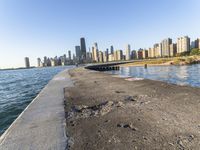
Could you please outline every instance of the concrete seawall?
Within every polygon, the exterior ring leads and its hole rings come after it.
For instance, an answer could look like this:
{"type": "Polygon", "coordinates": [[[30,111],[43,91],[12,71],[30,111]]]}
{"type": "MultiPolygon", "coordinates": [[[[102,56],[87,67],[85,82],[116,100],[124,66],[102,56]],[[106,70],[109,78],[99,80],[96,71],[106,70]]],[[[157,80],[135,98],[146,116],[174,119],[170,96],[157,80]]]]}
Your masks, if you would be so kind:
{"type": "Polygon", "coordinates": [[[67,145],[67,138],[65,134],[65,113],[63,103],[64,96],[63,89],[66,87],[72,87],[73,83],[70,79],[68,74],[68,70],[65,70],[54,77],[46,86],[40,93],[29,105],[13,123],[0,138],[0,149],[5,150],[30,150],[35,149],[39,150],[56,149],[62,150],[66,149],[67,145]]]}
{"type": "Polygon", "coordinates": [[[68,135],[73,142],[70,143],[70,150],[89,150],[93,149],[116,150],[135,150],[140,149],[145,150],[164,149],[168,150],[185,149],[199,150],[200,144],[200,88],[195,88],[187,86],[181,86],[173,84],[169,84],[164,82],[144,79],[145,80],[134,80],[134,78],[120,78],[117,76],[101,72],[88,70],[83,68],[70,70],[71,79],[75,82],[74,86],[70,88],[66,88],[65,92],[67,120],[66,121],[68,135]]]}

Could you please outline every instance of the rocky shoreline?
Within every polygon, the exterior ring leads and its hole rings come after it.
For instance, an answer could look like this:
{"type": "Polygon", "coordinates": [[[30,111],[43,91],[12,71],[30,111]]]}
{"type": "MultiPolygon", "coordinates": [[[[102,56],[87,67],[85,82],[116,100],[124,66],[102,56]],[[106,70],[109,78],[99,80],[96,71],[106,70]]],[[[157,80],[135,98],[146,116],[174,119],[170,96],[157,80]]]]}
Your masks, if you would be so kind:
{"type": "Polygon", "coordinates": [[[69,71],[70,76],[74,83],[73,87],[65,88],[65,106],[67,130],[68,142],[68,148],[73,150],[104,149],[124,150],[137,149],[199,149],[200,145],[200,89],[187,86],[179,86],[158,81],[144,80],[131,80],[129,81],[123,78],[116,78],[111,75],[100,72],[92,71],[80,68],[69,71]]]}

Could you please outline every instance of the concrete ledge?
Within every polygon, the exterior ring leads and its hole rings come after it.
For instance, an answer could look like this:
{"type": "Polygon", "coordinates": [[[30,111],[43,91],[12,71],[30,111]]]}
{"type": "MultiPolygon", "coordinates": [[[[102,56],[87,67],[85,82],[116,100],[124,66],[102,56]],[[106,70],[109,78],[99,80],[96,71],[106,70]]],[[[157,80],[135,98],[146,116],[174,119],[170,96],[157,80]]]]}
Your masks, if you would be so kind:
{"type": "Polygon", "coordinates": [[[69,87],[73,86],[73,82],[69,79],[68,70],[65,70],[54,77],[48,84],[40,93],[29,105],[22,113],[13,123],[0,138],[0,149],[7,150],[24,150],[35,149],[39,150],[56,149],[62,150],[66,149],[67,145],[67,138],[65,134],[65,115],[63,102],[64,96],[63,90],[65,87],[69,87]]]}

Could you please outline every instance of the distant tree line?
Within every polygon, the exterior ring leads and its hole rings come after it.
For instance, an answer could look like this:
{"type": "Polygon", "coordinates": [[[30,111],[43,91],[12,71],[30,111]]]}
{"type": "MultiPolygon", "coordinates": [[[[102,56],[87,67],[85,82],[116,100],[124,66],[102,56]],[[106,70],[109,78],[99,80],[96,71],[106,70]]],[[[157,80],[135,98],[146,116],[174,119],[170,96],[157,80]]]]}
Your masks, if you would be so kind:
{"type": "Polygon", "coordinates": [[[187,56],[200,55],[200,49],[196,48],[192,48],[194,49],[191,49],[191,51],[180,53],[175,56],[179,56],[177,57],[181,56],[187,56]]]}

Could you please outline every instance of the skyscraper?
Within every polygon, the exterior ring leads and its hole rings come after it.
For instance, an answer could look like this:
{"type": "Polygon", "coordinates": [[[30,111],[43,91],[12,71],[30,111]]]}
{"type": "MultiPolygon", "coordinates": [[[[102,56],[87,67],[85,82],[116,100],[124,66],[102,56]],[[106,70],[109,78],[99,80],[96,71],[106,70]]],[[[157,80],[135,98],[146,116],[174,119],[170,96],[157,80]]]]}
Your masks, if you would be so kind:
{"type": "Polygon", "coordinates": [[[170,44],[172,44],[172,39],[168,38],[166,40],[165,38],[162,42],[162,56],[166,57],[164,56],[170,56],[170,44]]]}
{"type": "Polygon", "coordinates": [[[103,51],[103,62],[108,62],[108,53],[107,49],[104,53],[103,51]]]}
{"type": "Polygon", "coordinates": [[[62,66],[65,66],[67,64],[67,60],[66,55],[65,53],[62,57],[61,55],[61,62],[62,66]]]}
{"type": "Polygon", "coordinates": [[[110,53],[113,54],[114,54],[114,47],[112,45],[110,48],[110,53]]]}
{"type": "Polygon", "coordinates": [[[30,68],[30,64],[29,59],[28,57],[25,57],[25,66],[26,68],[30,68]]]}
{"type": "Polygon", "coordinates": [[[43,66],[46,67],[47,67],[48,61],[46,56],[44,56],[44,61],[43,66]]]}
{"type": "Polygon", "coordinates": [[[86,58],[86,47],[85,38],[81,38],[80,41],[80,42],[81,56],[84,61],[86,58]]]}
{"type": "Polygon", "coordinates": [[[102,64],[103,60],[103,52],[101,51],[99,51],[99,62],[101,62],[102,64]]]}
{"type": "Polygon", "coordinates": [[[76,58],[78,60],[82,59],[81,58],[81,51],[80,46],[75,46],[76,58]]]}
{"type": "Polygon", "coordinates": [[[92,58],[92,53],[90,51],[86,53],[86,62],[89,63],[91,62],[92,58]]]}
{"type": "Polygon", "coordinates": [[[119,61],[123,60],[123,51],[121,50],[118,50],[114,51],[114,59],[115,61],[119,61]]]}
{"type": "Polygon", "coordinates": [[[171,45],[170,43],[170,56],[172,57],[176,55],[177,51],[177,44],[172,43],[171,45]]]}
{"type": "Polygon", "coordinates": [[[190,38],[187,36],[182,37],[178,38],[177,43],[177,53],[181,53],[190,51],[190,38]]]}
{"type": "Polygon", "coordinates": [[[132,50],[131,53],[131,59],[136,59],[137,57],[136,50],[132,50]]]}
{"type": "Polygon", "coordinates": [[[162,44],[160,43],[156,43],[155,45],[154,43],[153,50],[154,48],[155,57],[162,57],[162,44]]]}
{"type": "Polygon", "coordinates": [[[94,47],[92,49],[93,59],[95,62],[99,62],[99,55],[98,44],[96,43],[94,43],[94,47]]]}
{"type": "Polygon", "coordinates": [[[150,58],[154,58],[155,56],[155,52],[154,48],[149,48],[148,51],[148,57],[150,58]]]}
{"type": "Polygon", "coordinates": [[[42,67],[41,63],[41,59],[39,58],[37,58],[37,65],[38,67],[42,67]]]}
{"type": "Polygon", "coordinates": [[[142,50],[142,57],[143,59],[147,59],[148,57],[148,50],[144,50],[146,49],[142,50]]]}
{"type": "Polygon", "coordinates": [[[69,49],[68,53],[68,57],[70,61],[71,59],[71,51],[69,49]]]}
{"type": "Polygon", "coordinates": [[[126,60],[130,60],[130,56],[131,46],[128,44],[126,47],[126,60]]]}
{"type": "Polygon", "coordinates": [[[137,52],[137,59],[143,59],[143,49],[140,48],[137,52]]]}
{"type": "Polygon", "coordinates": [[[105,52],[104,53],[104,62],[108,62],[109,49],[107,48],[105,52]]]}

